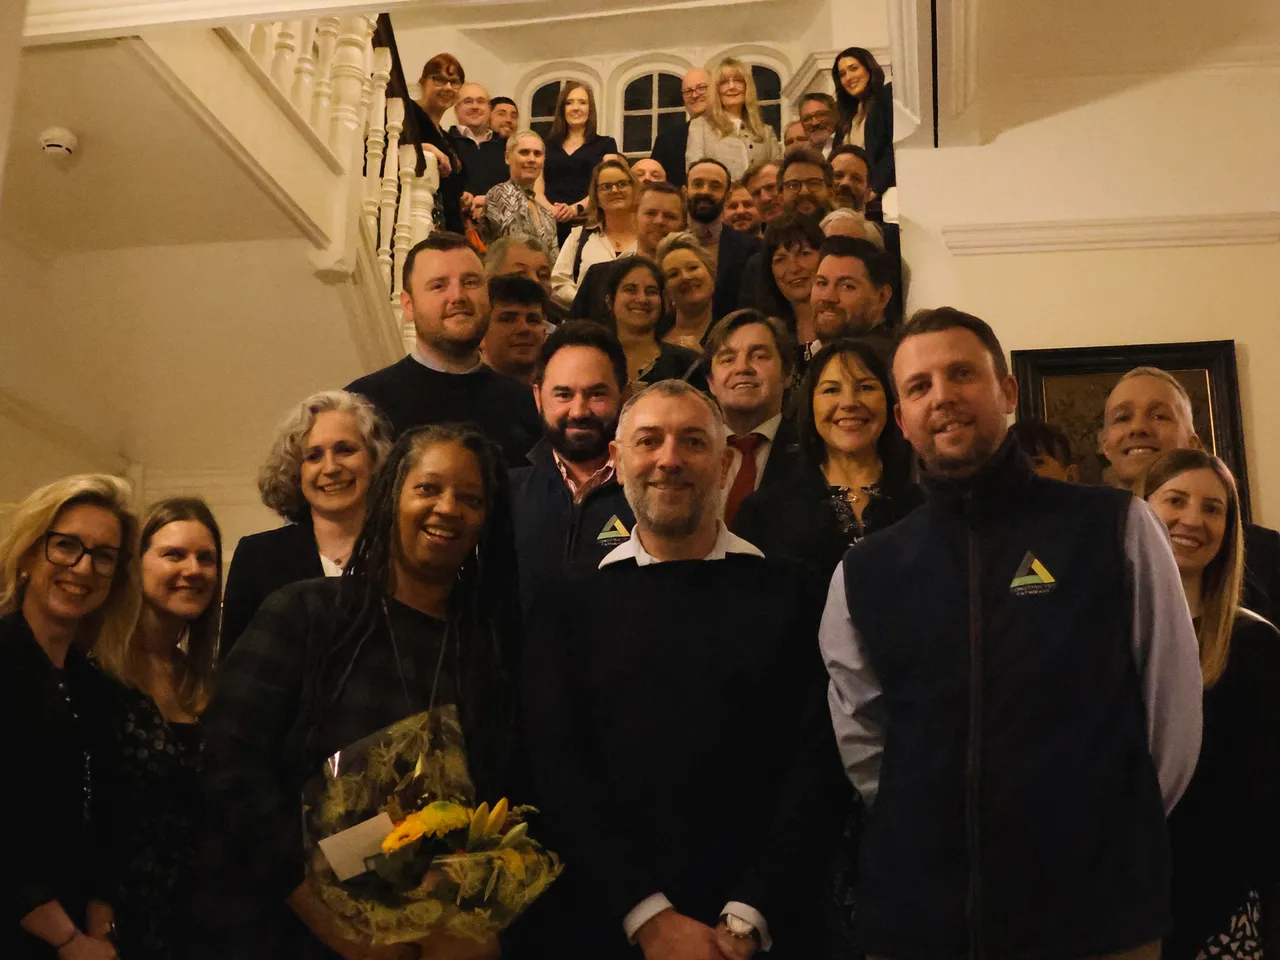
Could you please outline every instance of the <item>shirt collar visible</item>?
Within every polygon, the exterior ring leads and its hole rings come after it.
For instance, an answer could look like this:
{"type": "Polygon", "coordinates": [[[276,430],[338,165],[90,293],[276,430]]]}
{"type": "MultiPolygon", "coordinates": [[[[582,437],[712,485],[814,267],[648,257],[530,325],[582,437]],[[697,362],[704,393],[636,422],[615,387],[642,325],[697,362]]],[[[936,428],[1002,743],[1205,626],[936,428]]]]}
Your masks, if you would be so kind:
{"type": "Polygon", "coordinates": [[[613,478],[615,470],[613,461],[609,460],[580,485],[569,471],[564,460],[558,452],[553,450],[553,459],[566,485],[573,495],[575,503],[581,502],[587,495],[613,478]]]}
{"type": "Polygon", "coordinates": [[[444,369],[438,362],[424,353],[420,345],[415,339],[409,355],[420,364],[434,371],[451,375],[463,375],[473,373],[481,369],[484,365],[483,360],[479,360],[475,365],[467,370],[455,373],[444,369]]]}
{"type": "MultiPolygon", "coordinates": [[[[782,421],[782,414],[780,413],[765,421],[749,432],[763,435],[768,443],[772,443],[775,439],[782,421]]],[[[728,436],[734,435],[731,431],[727,431],[728,436]]]]}
{"type": "Polygon", "coordinates": [[[715,245],[719,243],[722,231],[724,226],[722,221],[718,219],[710,224],[704,224],[690,219],[693,233],[698,240],[705,245],[715,245]]]}
{"type": "MultiPolygon", "coordinates": [[[[611,564],[631,559],[640,567],[663,562],[649,554],[641,545],[638,522],[633,528],[629,539],[617,547],[604,557],[599,564],[600,570],[611,564]]],[[[713,548],[703,560],[723,560],[730,554],[739,554],[760,557],[765,556],[756,546],[733,534],[723,522],[718,522],[718,534],[713,548]]]]}
{"type": "Polygon", "coordinates": [[[495,135],[493,129],[487,129],[482,136],[477,136],[469,127],[463,126],[460,129],[463,136],[477,144],[481,144],[493,139],[495,135]]]}

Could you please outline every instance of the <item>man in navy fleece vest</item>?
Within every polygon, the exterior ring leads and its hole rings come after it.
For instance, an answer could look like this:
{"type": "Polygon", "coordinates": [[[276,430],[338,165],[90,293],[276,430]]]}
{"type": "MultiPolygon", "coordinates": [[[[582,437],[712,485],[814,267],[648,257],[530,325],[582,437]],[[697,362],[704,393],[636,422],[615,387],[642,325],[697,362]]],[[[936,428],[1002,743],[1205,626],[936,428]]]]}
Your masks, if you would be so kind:
{"type": "Polygon", "coordinates": [[[985,956],[1066,960],[1117,955],[1155,959],[1170,925],[1170,865],[1165,819],[1193,774],[1201,736],[1201,676],[1195,635],[1166,532],[1144,502],[1120,491],[1038,478],[1006,426],[1018,392],[998,339],[984,321],[949,307],[917,313],[907,325],[893,360],[897,420],[920,458],[927,502],[901,522],[854,545],[832,579],[820,640],[830,679],[829,708],[848,775],[872,811],[861,844],[858,924],[867,954],[897,960],[946,960],[985,956]]]}

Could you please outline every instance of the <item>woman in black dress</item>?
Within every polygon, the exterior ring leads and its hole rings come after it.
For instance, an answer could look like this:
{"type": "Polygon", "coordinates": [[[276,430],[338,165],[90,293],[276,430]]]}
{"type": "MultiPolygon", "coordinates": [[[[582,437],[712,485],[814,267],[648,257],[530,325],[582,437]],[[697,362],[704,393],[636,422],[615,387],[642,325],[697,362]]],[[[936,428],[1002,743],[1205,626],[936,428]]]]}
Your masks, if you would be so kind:
{"type": "Polygon", "coordinates": [[[641,255],[628,255],[612,264],[606,287],[606,316],[602,319],[617,335],[627,359],[628,382],[634,389],[666,379],[688,379],[701,389],[706,390],[705,374],[699,365],[700,355],[695,351],[660,340],[658,334],[665,302],[665,281],[657,265],[641,255]]]}
{"type": "Polygon", "coordinates": [[[440,181],[434,204],[433,217],[436,226],[461,234],[465,227],[461,207],[461,201],[467,178],[460,155],[451,139],[441,125],[442,117],[457,101],[460,88],[465,82],[465,71],[457,58],[448,53],[440,53],[428,60],[424,66],[420,80],[419,100],[408,100],[407,106],[422,142],[423,150],[435,155],[440,181]]]}
{"type": "Polygon", "coordinates": [[[1272,624],[1240,606],[1244,566],[1242,524],[1235,482],[1224,462],[1202,450],[1175,450],[1151,463],[1139,490],[1166,526],[1197,632],[1204,686],[1202,747],[1194,776],[1169,819],[1173,867],[1173,931],[1163,944],[1163,956],[1172,960],[1220,957],[1229,960],[1261,960],[1264,930],[1275,936],[1280,903],[1280,759],[1280,634],[1272,624]]]}
{"type": "Polygon", "coordinates": [[[17,506],[0,546],[0,751],[12,807],[21,817],[8,825],[5,841],[4,915],[0,925],[0,955],[7,960],[108,960],[117,954],[110,940],[113,919],[96,821],[100,804],[99,735],[104,726],[103,689],[108,681],[84,654],[95,643],[123,642],[131,633],[140,607],[136,568],[129,554],[138,523],[128,504],[131,493],[124,481],[108,475],[80,475],[63,479],[36,490],[17,506]]]}
{"type": "MultiPolygon", "coordinates": [[[[417,958],[417,944],[371,950],[342,939],[306,878],[300,820],[302,787],[337,750],[431,706],[456,705],[465,739],[467,766],[478,798],[503,797],[513,736],[518,598],[506,471],[497,448],[472,428],[444,425],[408,430],[397,442],[374,483],[367,522],[343,577],[290,585],[268,599],[225,664],[208,713],[204,781],[210,828],[202,846],[203,883],[197,901],[200,956],[224,958],[417,958]]],[[[469,945],[433,936],[425,946],[433,958],[495,957],[496,943],[469,945]]]]}
{"type": "Polygon", "coordinates": [[[108,681],[105,730],[111,740],[101,756],[103,806],[99,811],[111,901],[116,913],[118,943],[124,956],[133,960],[183,960],[188,954],[191,926],[189,911],[199,799],[198,774],[203,744],[200,718],[211,694],[217,647],[222,563],[220,530],[206,502],[195,498],[173,498],[154,503],[144,515],[138,549],[143,601],[136,631],[123,641],[106,637],[95,646],[94,657],[114,682],[108,681]]]}
{"type": "Polygon", "coordinates": [[[221,625],[220,656],[228,654],[267,596],[281,587],[300,580],[340,574],[364,523],[371,479],[391,447],[390,428],[370,401],[348,391],[323,391],[303,400],[277,429],[267,459],[259,470],[258,485],[263,503],[289,523],[284,526],[243,537],[236,546],[227,578],[221,625]]]}
{"type": "Polygon", "coordinates": [[[758,546],[766,554],[792,557],[810,563],[823,578],[830,577],[851,543],[895,523],[918,505],[921,497],[911,478],[911,453],[891,413],[892,392],[888,371],[874,348],[863,340],[849,339],[826,343],[810,362],[795,398],[802,464],[790,481],[747,496],[735,518],[732,531],[758,546]]]}
{"type": "Polygon", "coordinates": [[[614,137],[597,134],[597,112],[593,91],[585,85],[568,82],[562,87],[556,105],[550,133],[545,139],[546,155],[544,171],[545,197],[558,224],[559,242],[563,246],[573,226],[583,223],[587,212],[589,187],[593,170],[609,154],[619,153],[614,137]]]}
{"type": "Polygon", "coordinates": [[[868,50],[858,47],[849,47],[838,55],[831,69],[832,79],[836,94],[838,118],[834,139],[836,145],[847,143],[862,147],[867,151],[870,162],[868,202],[882,198],[888,189],[896,185],[896,172],[893,142],[893,112],[892,83],[886,83],[884,70],[868,50]]]}

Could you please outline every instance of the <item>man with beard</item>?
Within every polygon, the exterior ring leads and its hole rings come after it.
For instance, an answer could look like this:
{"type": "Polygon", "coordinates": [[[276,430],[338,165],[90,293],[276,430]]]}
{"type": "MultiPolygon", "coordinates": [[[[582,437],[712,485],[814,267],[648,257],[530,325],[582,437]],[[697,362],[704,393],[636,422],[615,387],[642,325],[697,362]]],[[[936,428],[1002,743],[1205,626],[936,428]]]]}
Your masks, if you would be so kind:
{"type": "Polygon", "coordinates": [[[870,176],[869,160],[864,149],[853,144],[844,144],[832,151],[829,162],[832,169],[834,198],[836,207],[846,207],[858,212],[864,212],[870,176]]]}
{"type": "Polygon", "coordinates": [[[796,149],[786,154],[779,168],[779,179],[783,211],[790,213],[803,214],[819,221],[831,211],[834,205],[833,186],[833,176],[831,167],[820,155],[809,149],[796,149]]]}
{"type": "MultiPolygon", "coordinates": [[[[1199,449],[1202,443],[1196,432],[1190,396],[1183,385],[1167,371],[1153,367],[1138,367],[1125,374],[1107,398],[1104,408],[1103,423],[1098,435],[1098,449],[1110,464],[1104,477],[1111,485],[1131,491],[1152,462],[1163,454],[1176,449],[1199,449]]],[[[1274,622],[1280,613],[1280,532],[1249,523],[1244,525],[1246,563],[1243,606],[1274,622]]]]}
{"type": "Polygon", "coordinates": [[[688,120],[661,130],[654,141],[650,156],[660,163],[665,171],[668,182],[680,187],[686,185],[686,169],[685,162],[687,149],[689,122],[705,113],[710,105],[710,76],[704,68],[693,68],[682,77],[682,96],[688,120]]]}
{"type": "Polygon", "coordinates": [[[346,389],[366,396],[387,417],[397,435],[414,426],[451,422],[472,422],[500,447],[509,466],[521,464],[541,432],[536,409],[527,388],[489,368],[482,362],[479,349],[488,327],[490,308],[486,278],[480,258],[461,235],[438,230],[410,249],[404,263],[401,302],[404,320],[413,325],[417,335],[410,354],[398,362],[350,383],[346,389]]]}
{"type": "Polygon", "coordinates": [[[819,264],[814,276],[811,298],[814,330],[819,342],[827,342],[836,338],[866,335],[887,363],[893,337],[885,326],[885,310],[893,295],[894,265],[892,259],[880,248],[869,240],[842,236],[831,236],[824,241],[819,252],[819,264]]]}
{"type": "Polygon", "coordinates": [[[722,219],[730,182],[729,170],[721,163],[713,159],[701,159],[689,167],[686,192],[690,231],[711,255],[716,264],[712,314],[718,318],[735,310],[741,305],[743,273],[749,259],[763,249],[763,240],[750,234],[730,229],[725,231],[722,219]]]}
{"type": "Polygon", "coordinates": [[[871,811],[862,839],[857,888],[859,944],[872,957],[1157,957],[1170,923],[1170,864],[1165,820],[1195,771],[1201,737],[1202,685],[1196,637],[1165,528],[1142,500],[1117,491],[1038,478],[1006,428],[1018,394],[1001,345],[988,324],[951,307],[918,312],[905,327],[894,357],[895,417],[920,459],[926,503],[896,524],[864,539],[846,554],[832,580],[819,640],[830,677],[828,704],[848,776],[871,811]]]}
{"type": "Polygon", "coordinates": [[[519,109],[512,98],[502,96],[492,98],[490,102],[490,126],[496,134],[504,139],[509,137],[516,132],[519,120],[519,109]]]}
{"type": "MultiPolygon", "coordinates": [[[[655,260],[658,245],[671,233],[684,229],[687,223],[684,199],[678,188],[664,181],[642,185],[637,208],[637,228],[636,253],[655,260]]],[[[569,313],[571,317],[595,319],[603,322],[608,313],[606,302],[608,279],[613,266],[613,260],[591,265],[583,276],[569,313]]]]}
{"type": "Polygon", "coordinates": [[[635,519],[616,478],[608,444],[613,440],[626,376],[626,357],[615,336],[602,325],[588,320],[571,320],[560,326],[542,346],[533,383],[534,397],[543,422],[544,436],[527,457],[531,465],[511,471],[512,507],[523,606],[526,610],[573,569],[594,569],[608,552],[628,538],[635,519]]]}
{"type": "Polygon", "coordinates": [[[837,112],[835,100],[830,95],[819,92],[810,92],[801,97],[798,105],[799,121],[804,127],[810,147],[825,159],[833,159],[834,134],[837,112]]]}
{"type": "Polygon", "coordinates": [[[731,185],[724,207],[723,222],[735,230],[753,235],[759,236],[761,223],[755,201],[746,186],[740,182],[731,185]]]}
{"type": "Polygon", "coordinates": [[[532,619],[526,647],[523,705],[538,801],[546,819],[545,841],[575,866],[557,882],[572,917],[543,948],[546,956],[660,960],[745,960],[760,949],[788,957],[822,957],[823,889],[821,862],[835,830],[838,766],[823,703],[823,678],[816,650],[815,584],[799,565],[765,556],[729,531],[716,515],[730,457],[717,403],[685,382],[665,379],[636,394],[623,408],[612,455],[636,521],[629,538],[603,558],[597,571],[573,580],[532,619]]]}
{"type": "Polygon", "coordinates": [[[489,280],[490,323],[481,345],[481,355],[485,363],[498,372],[527,386],[531,385],[542,345],[547,338],[548,328],[546,312],[548,297],[540,285],[522,276],[494,277],[489,280]]]}

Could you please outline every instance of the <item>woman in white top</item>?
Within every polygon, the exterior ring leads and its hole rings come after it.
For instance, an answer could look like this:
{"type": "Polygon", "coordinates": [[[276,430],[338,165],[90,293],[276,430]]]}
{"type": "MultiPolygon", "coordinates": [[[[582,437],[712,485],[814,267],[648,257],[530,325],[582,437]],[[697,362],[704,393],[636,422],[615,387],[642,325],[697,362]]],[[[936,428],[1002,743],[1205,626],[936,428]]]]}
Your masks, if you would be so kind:
{"type": "Polygon", "coordinates": [[[593,169],[587,200],[586,225],[573,228],[560,250],[551,278],[553,300],[566,309],[572,306],[581,279],[593,264],[612,261],[620,256],[636,252],[637,228],[637,208],[641,187],[624,159],[606,158],[593,169]]]}
{"type": "Polygon", "coordinates": [[[700,159],[711,158],[723,163],[729,170],[731,181],[741,180],[747,169],[782,157],[782,150],[774,131],[761,119],[755,86],[749,68],[735,58],[728,58],[720,62],[715,72],[716,80],[710,91],[710,104],[706,112],[692,121],[689,126],[685,163],[687,169],[700,159]]]}

